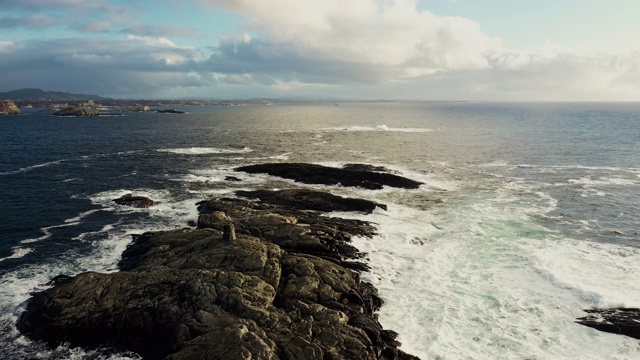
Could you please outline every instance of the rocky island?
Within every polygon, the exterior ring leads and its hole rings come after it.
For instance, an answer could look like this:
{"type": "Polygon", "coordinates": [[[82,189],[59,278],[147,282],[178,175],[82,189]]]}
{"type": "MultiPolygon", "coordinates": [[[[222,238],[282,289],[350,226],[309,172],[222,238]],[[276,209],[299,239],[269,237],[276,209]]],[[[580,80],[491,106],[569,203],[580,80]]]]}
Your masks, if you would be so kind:
{"type": "Polygon", "coordinates": [[[2,100],[4,101],[0,101],[0,115],[8,115],[21,114],[21,112],[14,102],[9,100],[2,100]]]}
{"type": "Polygon", "coordinates": [[[66,107],[57,111],[52,114],[58,116],[77,116],[88,117],[99,116],[100,112],[94,109],[87,106],[69,106],[71,107],[66,107]]]}
{"type": "Polygon", "coordinates": [[[390,174],[387,170],[383,168],[352,164],[348,164],[342,168],[337,168],[313,164],[297,163],[272,163],[268,164],[260,164],[240,167],[235,170],[254,174],[262,173],[294,180],[294,181],[309,184],[338,185],[353,187],[360,187],[373,190],[381,189],[385,186],[409,189],[417,189],[422,183],[417,181],[405,178],[394,174],[390,174]]]}
{"type": "Polygon", "coordinates": [[[369,237],[375,234],[375,226],[363,221],[321,216],[325,212],[338,211],[370,212],[375,208],[385,209],[384,205],[361,199],[346,198],[323,192],[300,189],[237,191],[235,198],[216,198],[198,203],[199,214],[197,227],[135,235],[132,243],[123,254],[119,266],[120,272],[105,274],[90,272],[54,279],[54,287],[35,294],[18,322],[18,329],[31,338],[42,340],[54,347],[65,343],[78,347],[133,351],[149,359],[418,359],[401,351],[394,332],[382,328],[375,313],[383,303],[373,285],[361,280],[359,272],[369,268],[362,260],[365,255],[349,244],[353,236],[369,237]]]}

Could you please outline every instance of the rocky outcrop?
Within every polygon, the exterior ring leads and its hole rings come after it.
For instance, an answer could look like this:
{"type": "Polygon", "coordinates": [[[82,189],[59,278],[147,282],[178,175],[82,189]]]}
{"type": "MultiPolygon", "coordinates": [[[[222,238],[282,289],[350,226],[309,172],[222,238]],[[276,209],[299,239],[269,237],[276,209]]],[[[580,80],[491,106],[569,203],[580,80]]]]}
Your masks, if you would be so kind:
{"type": "Polygon", "coordinates": [[[610,309],[589,309],[583,310],[590,315],[576,319],[577,323],[594,328],[601,331],[624,335],[640,339],[640,309],[636,308],[614,308],[610,309]]]}
{"type": "Polygon", "coordinates": [[[89,107],[81,106],[69,106],[71,107],[66,107],[53,113],[53,115],[58,116],[74,116],[91,117],[100,115],[99,111],[96,110],[89,107]]]}
{"type": "Polygon", "coordinates": [[[392,174],[368,170],[370,169],[356,168],[352,165],[348,168],[335,168],[312,164],[300,163],[271,163],[269,164],[262,164],[239,167],[234,170],[250,173],[264,173],[289,179],[308,184],[316,184],[333,185],[340,184],[343,186],[356,187],[360,187],[368,189],[381,189],[386,186],[409,189],[416,189],[423,183],[392,174]]]}
{"type": "Polygon", "coordinates": [[[4,100],[0,101],[0,115],[6,115],[21,114],[20,110],[13,101],[7,100],[4,100]]]}
{"type": "Polygon", "coordinates": [[[267,190],[245,191],[236,191],[236,195],[247,198],[258,199],[262,202],[288,208],[311,210],[326,212],[339,211],[353,211],[370,213],[377,207],[386,210],[387,206],[383,204],[376,203],[368,200],[352,198],[346,198],[323,192],[303,189],[287,189],[289,190],[271,191],[267,190]]]}
{"type": "MultiPolygon", "coordinates": [[[[326,217],[291,202],[284,207],[268,203],[236,199],[213,199],[199,204],[198,228],[139,234],[124,253],[119,265],[121,272],[109,274],[84,273],[72,278],[61,277],[52,288],[35,294],[17,324],[21,332],[54,346],[64,343],[90,348],[109,348],[136,352],[149,359],[417,359],[397,349],[396,333],[382,328],[374,312],[383,304],[372,284],[361,281],[355,268],[362,268],[358,260],[362,255],[348,243],[352,236],[371,236],[375,229],[367,222],[326,217]]],[[[284,194],[260,194],[266,198],[284,194]]]]}
{"type": "Polygon", "coordinates": [[[111,200],[117,204],[138,208],[147,208],[152,206],[156,203],[153,200],[143,196],[135,196],[131,194],[127,194],[115,199],[111,200]]]}

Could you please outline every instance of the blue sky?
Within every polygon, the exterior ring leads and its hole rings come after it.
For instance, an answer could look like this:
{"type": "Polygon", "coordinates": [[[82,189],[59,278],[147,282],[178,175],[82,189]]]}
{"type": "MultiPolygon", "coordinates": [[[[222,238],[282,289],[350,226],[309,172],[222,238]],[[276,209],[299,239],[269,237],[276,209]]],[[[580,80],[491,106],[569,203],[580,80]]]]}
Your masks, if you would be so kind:
{"type": "Polygon", "coordinates": [[[289,97],[367,99],[533,101],[639,101],[640,94],[640,0],[237,0],[138,0],[0,0],[0,91],[31,87],[125,98],[222,98],[289,97]]]}

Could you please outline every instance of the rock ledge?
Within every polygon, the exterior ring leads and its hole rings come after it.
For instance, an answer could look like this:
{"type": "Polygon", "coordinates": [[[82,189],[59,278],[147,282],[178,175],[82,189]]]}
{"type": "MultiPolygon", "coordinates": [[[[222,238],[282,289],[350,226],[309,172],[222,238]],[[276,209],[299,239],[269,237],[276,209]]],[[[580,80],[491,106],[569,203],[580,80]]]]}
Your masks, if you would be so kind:
{"type": "Polygon", "coordinates": [[[408,189],[417,189],[422,183],[393,174],[381,172],[382,168],[358,164],[349,164],[344,168],[336,168],[313,164],[299,163],[271,163],[269,164],[261,164],[239,167],[235,170],[250,173],[262,173],[294,180],[298,182],[309,184],[315,184],[334,185],[339,184],[350,187],[360,187],[373,190],[381,189],[385,186],[408,189]]]}
{"type": "MultiPolygon", "coordinates": [[[[278,198],[291,196],[292,192],[263,192],[243,194],[262,198],[260,202],[237,199],[213,199],[199,203],[198,228],[148,233],[136,236],[119,263],[120,272],[108,274],[90,272],[71,277],[61,277],[53,282],[54,287],[35,294],[18,322],[19,330],[32,338],[43,340],[53,347],[67,342],[73,346],[135,352],[149,359],[418,359],[399,350],[395,332],[382,328],[375,313],[383,303],[373,285],[360,280],[358,272],[367,268],[359,259],[364,255],[348,243],[353,236],[373,236],[374,228],[367,222],[321,216],[302,202],[289,202],[284,206],[276,205],[278,198]]],[[[329,210],[331,201],[338,207],[345,207],[344,198],[328,196],[315,192],[300,193],[313,203],[322,203],[323,210],[329,210]]]]}

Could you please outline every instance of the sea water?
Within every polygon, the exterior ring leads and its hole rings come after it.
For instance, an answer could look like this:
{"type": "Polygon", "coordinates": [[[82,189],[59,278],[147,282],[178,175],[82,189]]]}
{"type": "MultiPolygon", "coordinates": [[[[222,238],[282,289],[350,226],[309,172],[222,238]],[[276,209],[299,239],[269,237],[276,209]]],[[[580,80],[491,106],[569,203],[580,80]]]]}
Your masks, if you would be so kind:
{"type": "Polygon", "coordinates": [[[362,276],[376,286],[385,302],[379,314],[382,325],[398,332],[404,350],[425,359],[631,359],[640,357],[639,340],[601,332],[574,323],[590,307],[640,306],[640,285],[636,278],[640,268],[640,104],[534,103],[345,102],[280,103],[269,106],[221,107],[183,107],[187,114],[130,113],[123,117],[57,118],[33,108],[26,115],[0,117],[0,344],[2,358],[136,359],[136,354],[110,355],[62,346],[55,350],[21,336],[14,325],[32,292],[45,289],[49,280],[59,274],[73,275],[85,271],[113,272],[133,233],[178,228],[197,218],[195,202],[212,197],[233,196],[235,190],[305,187],[387,203],[388,210],[377,209],[371,214],[338,213],[329,215],[367,220],[377,224],[378,236],[354,239],[354,244],[368,255],[371,271],[362,276]],[[330,186],[303,185],[265,175],[250,175],[233,171],[239,165],[290,161],[339,166],[350,162],[384,166],[396,173],[425,183],[417,190],[386,188],[378,191],[330,186]],[[159,204],[149,209],[131,209],[110,201],[127,193],[152,197],[159,204]],[[239,182],[225,181],[226,176],[240,178],[239,182]]]}

